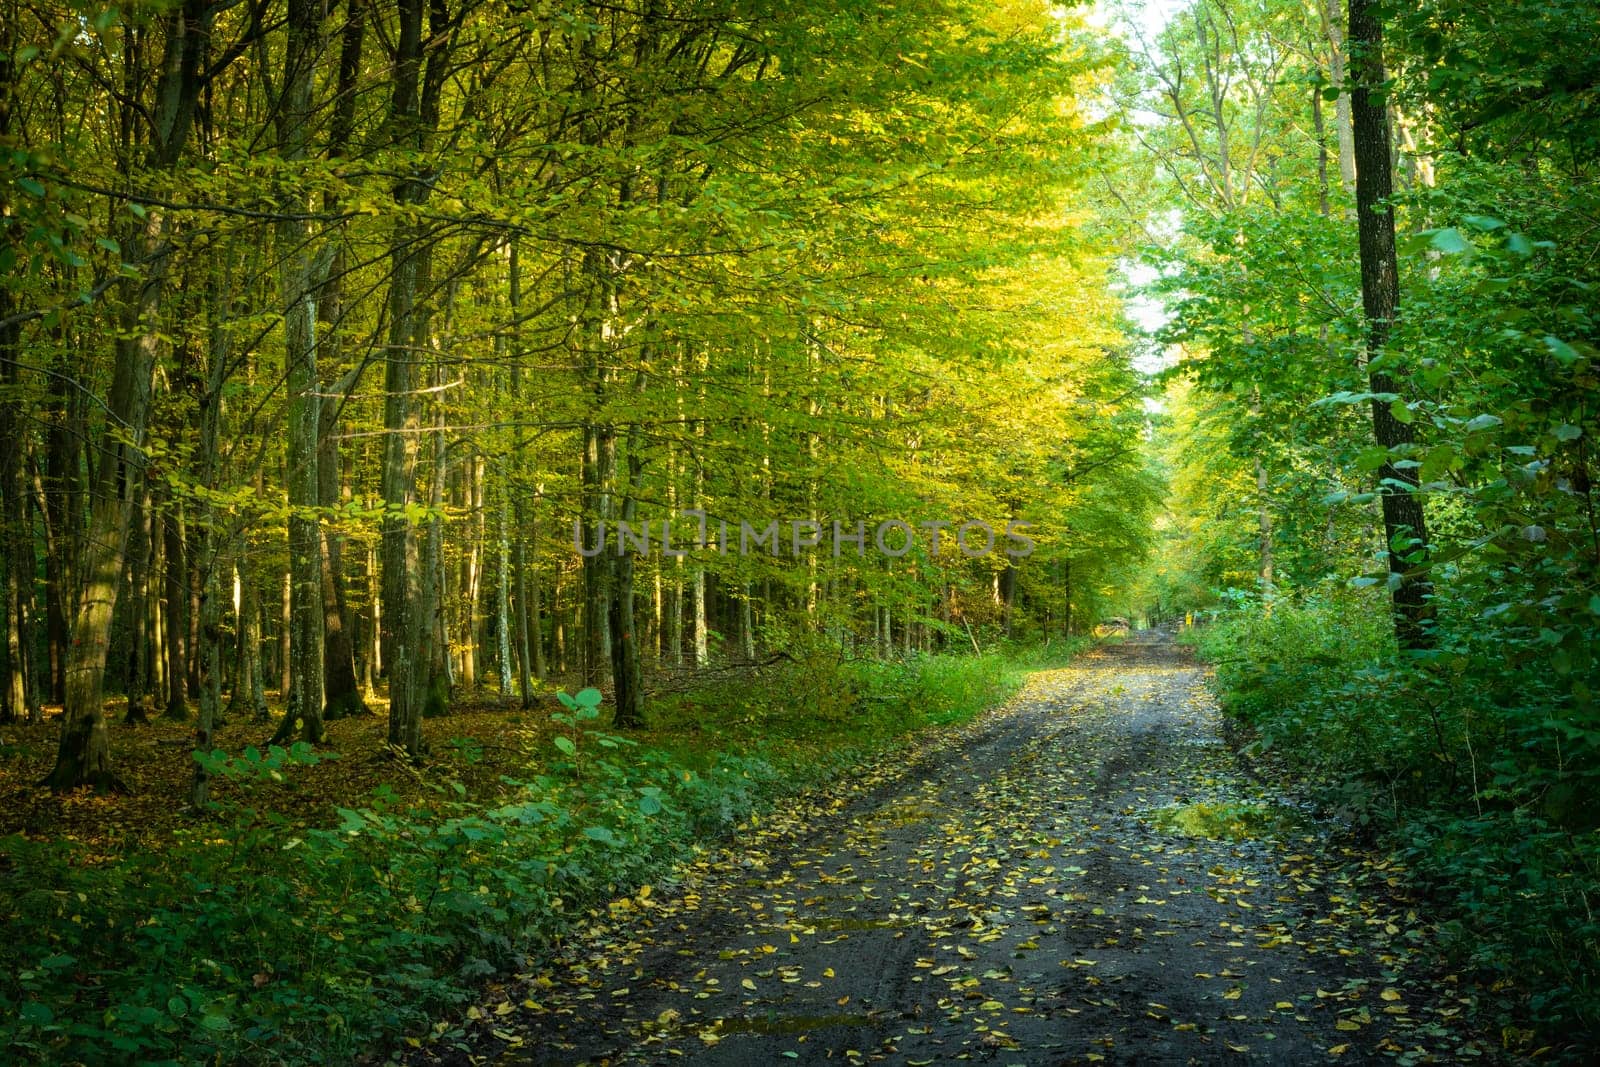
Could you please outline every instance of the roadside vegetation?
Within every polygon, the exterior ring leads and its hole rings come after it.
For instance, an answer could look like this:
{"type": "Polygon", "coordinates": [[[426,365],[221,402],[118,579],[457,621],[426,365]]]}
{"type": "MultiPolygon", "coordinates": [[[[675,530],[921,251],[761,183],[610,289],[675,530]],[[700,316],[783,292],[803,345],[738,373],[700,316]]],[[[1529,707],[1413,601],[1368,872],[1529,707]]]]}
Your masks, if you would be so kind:
{"type": "MultiPolygon", "coordinates": [[[[41,1062],[105,1064],[217,1061],[313,1064],[376,1059],[405,1038],[445,1038],[489,978],[535,960],[573,926],[785,796],[826,785],[839,774],[890,754],[919,730],[961,723],[1012,694],[1029,668],[1068,659],[1081,640],[1027,653],[908,658],[903,662],[849,662],[821,651],[661,700],[643,732],[616,733],[596,691],[581,691],[536,717],[501,707],[462,716],[472,732],[451,741],[429,765],[410,772],[387,760],[387,780],[360,797],[338,792],[360,777],[321,773],[337,763],[362,759],[359,742],[343,752],[295,745],[214,757],[220,803],[213,820],[171,818],[132,842],[7,839],[0,915],[9,934],[0,948],[0,1039],[13,1053],[41,1062]],[[494,745],[502,750],[492,777],[477,771],[494,745]]],[[[102,798],[98,824],[117,825],[124,797],[102,798]]]]}

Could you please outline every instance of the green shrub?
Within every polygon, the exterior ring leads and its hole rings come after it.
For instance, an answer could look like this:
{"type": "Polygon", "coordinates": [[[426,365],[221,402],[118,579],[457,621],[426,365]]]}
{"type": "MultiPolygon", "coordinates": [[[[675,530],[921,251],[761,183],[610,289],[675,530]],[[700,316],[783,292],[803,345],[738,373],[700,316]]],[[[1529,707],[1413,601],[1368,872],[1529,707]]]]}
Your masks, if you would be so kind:
{"type": "Polygon", "coordinates": [[[1600,890],[1600,818],[1592,800],[1600,794],[1600,726],[1580,699],[1586,683],[1550,664],[1551,644],[1538,629],[1485,624],[1483,614],[1445,598],[1434,651],[1398,656],[1390,639],[1387,604],[1358,594],[1238,610],[1198,632],[1198,648],[1215,666],[1215,683],[1226,712],[1250,725],[1258,749],[1274,751],[1332,815],[1381,834],[1446,916],[1447,943],[1457,964],[1523,992],[1517,1011],[1501,1023],[1534,1026],[1566,1036],[1600,1033],[1600,925],[1594,913],[1600,890]]]}

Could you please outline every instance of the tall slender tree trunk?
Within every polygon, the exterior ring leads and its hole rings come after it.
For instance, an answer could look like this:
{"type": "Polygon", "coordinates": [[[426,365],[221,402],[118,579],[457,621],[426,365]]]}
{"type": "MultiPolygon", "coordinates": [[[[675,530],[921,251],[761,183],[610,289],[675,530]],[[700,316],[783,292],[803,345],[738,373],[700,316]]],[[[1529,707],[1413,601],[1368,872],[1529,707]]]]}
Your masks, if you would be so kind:
{"type": "Polygon", "coordinates": [[[161,521],[164,559],[162,572],[163,604],[163,648],[165,660],[165,696],[162,717],[174,721],[186,721],[189,717],[186,680],[187,670],[188,609],[189,587],[184,527],[178,502],[165,498],[158,503],[152,498],[152,506],[162,506],[161,521]]]}
{"type": "Polygon", "coordinates": [[[291,635],[293,622],[292,609],[292,572],[286,568],[282,575],[277,636],[275,647],[276,659],[275,663],[280,697],[287,703],[291,695],[291,635]]]}
{"type": "MultiPolygon", "coordinates": [[[[1386,80],[1378,0],[1349,0],[1349,35],[1353,78],[1350,96],[1356,170],[1356,191],[1363,308],[1367,326],[1366,353],[1370,392],[1397,396],[1402,382],[1395,357],[1386,348],[1399,307],[1398,265],[1393,210],[1389,203],[1393,191],[1390,129],[1382,89],[1386,80]]],[[[1432,584],[1427,573],[1428,533],[1414,469],[1396,466],[1397,453],[1415,441],[1411,424],[1394,417],[1396,401],[1373,399],[1371,406],[1375,442],[1390,453],[1379,473],[1379,489],[1385,528],[1396,639],[1402,649],[1412,650],[1432,647],[1432,584]]]]}
{"type": "MultiPolygon", "coordinates": [[[[1352,93],[1344,90],[1336,98],[1335,122],[1338,166],[1341,186],[1347,198],[1355,192],[1357,172],[1355,152],[1355,135],[1352,120],[1352,93]]],[[[1329,79],[1332,85],[1345,90],[1348,61],[1345,33],[1338,7],[1338,0],[1319,0],[1324,29],[1329,45],[1329,79]]]]}
{"type": "Polygon", "coordinates": [[[43,475],[37,478],[35,490],[46,533],[45,582],[46,627],[49,650],[49,690],[52,703],[65,702],[65,673],[70,637],[70,621],[76,614],[76,582],[75,549],[81,524],[82,504],[80,449],[85,434],[82,413],[82,393],[68,384],[73,381],[66,366],[58,364],[51,376],[48,407],[50,415],[43,475]]]}
{"type": "Polygon", "coordinates": [[[89,521],[81,557],[83,589],[72,629],[65,670],[65,705],[56,761],[43,783],[58,792],[87,784],[99,790],[125,790],[125,785],[112,769],[103,690],[114,615],[131,521],[142,480],[142,446],[160,337],[156,323],[165,282],[166,260],[163,217],[158,210],[148,211],[138,259],[146,265],[142,280],[137,282],[126,325],[130,336],[119,343],[108,409],[110,423],[122,429],[123,440],[105,435],[93,485],[89,521]]]}
{"type": "MultiPolygon", "coordinates": [[[[159,319],[169,270],[166,219],[160,208],[147,210],[141,226],[123,244],[125,258],[142,266],[141,276],[127,282],[123,338],[116,343],[116,360],[106,413],[122,439],[106,434],[95,469],[89,519],[80,562],[82,594],[75,614],[64,672],[65,706],[56,763],[44,783],[59,791],[87,784],[100,789],[125,788],[112,769],[103,700],[103,684],[133,502],[142,474],[142,448],[161,337],[159,319]]],[[[160,18],[165,44],[150,117],[152,137],[146,165],[155,170],[171,170],[183,153],[205,77],[217,73],[204,67],[215,6],[205,0],[187,0],[160,18]]]]}
{"type": "MultiPolygon", "coordinates": [[[[413,760],[423,756],[422,698],[431,664],[412,639],[433,631],[434,619],[418,619],[417,531],[413,512],[417,494],[416,470],[421,421],[415,392],[416,368],[428,347],[429,322],[424,300],[431,284],[431,245],[420,224],[404,218],[396,222],[390,244],[389,335],[385,358],[385,448],[381,487],[387,513],[383,528],[381,657],[388,671],[390,698],[388,744],[413,760]]],[[[445,0],[400,0],[389,118],[395,146],[407,151],[425,151],[437,109],[428,97],[438,89],[432,78],[424,78],[425,52],[430,52],[429,64],[445,61],[444,35],[431,50],[425,48],[424,19],[431,5],[437,18],[445,18],[445,0]]],[[[396,200],[408,208],[424,203],[429,194],[429,183],[421,173],[410,173],[397,185],[396,200]]]]}
{"type": "MultiPolygon", "coordinates": [[[[4,677],[0,681],[0,722],[11,722],[21,717],[23,704],[23,647],[26,622],[18,609],[22,563],[19,550],[24,544],[31,559],[32,541],[23,528],[21,503],[24,490],[23,467],[25,436],[22,419],[21,368],[18,360],[20,328],[7,322],[15,309],[15,299],[10,287],[0,285],[0,384],[6,392],[0,398],[0,597],[0,629],[5,637],[0,647],[4,677]]],[[[9,143],[12,132],[17,71],[11,58],[17,43],[16,16],[8,12],[0,17],[0,143],[9,143]]],[[[19,226],[6,225],[0,239],[15,263],[21,235],[19,226]]],[[[13,217],[11,197],[14,186],[9,182],[0,184],[0,219],[13,217]]],[[[33,575],[30,569],[26,579],[31,586],[33,575]]]]}
{"type": "Polygon", "coordinates": [[[376,678],[380,671],[381,596],[377,552],[369,548],[366,558],[366,571],[368,614],[366,622],[362,629],[364,652],[362,659],[362,685],[365,697],[369,701],[374,699],[376,678]]]}
{"type": "Polygon", "coordinates": [[[1063,595],[1063,627],[1062,632],[1064,637],[1071,637],[1073,630],[1072,594],[1073,592],[1071,559],[1063,559],[1062,587],[1063,595]]]}
{"type": "Polygon", "coordinates": [[[508,529],[508,506],[502,501],[498,517],[498,544],[495,598],[495,615],[496,659],[498,690],[502,697],[510,696],[513,686],[512,642],[511,638],[510,585],[511,559],[508,529]]]}
{"type": "Polygon", "coordinates": [[[741,643],[741,655],[744,661],[749,663],[755,660],[755,626],[751,583],[745,582],[739,600],[739,628],[741,643]]]}
{"type": "Polygon", "coordinates": [[[421,579],[412,617],[409,643],[415,651],[412,668],[410,700],[427,716],[442,715],[448,710],[448,674],[447,653],[443,637],[443,585],[444,569],[442,559],[444,485],[447,475],[445,432],[442,409],[435,406],[433,435],[433,474],[430,490],[430,517],[420,563],[421,579]]]}
{"type": "MultiPolygon", "coordinates": [[[[210,753],[221,707],[223,588],[223,569],[215,514],[211,503],[202,503],[192,533],[193,563],[198,573],[201,592],[197,613],[199,625],[197,655],[199,688],[195,746],[196,753],[210,753]]],[[[222,393],[229,363],[228,336],[224,325],[213,325],[207,386],[200,399],[198,414],[198,445],[195,456],[196,482],[208,488],[215,488],[218,466],[218,447],[222,393]]],[[[204,764],[196,759],[190,789],[191,808],[202,810],[209,801],[210,775],[204,764]]]]}
{"type": "Polygon", "coordinates": [[[152,514],[147,502],[141,498],[131,519],[126,571],[124,578],[127,600],[125,615],[128,621],[130,654],[125,688],[127,701],[124,722],[131,725],[149,723],[149,714],[144,701],[148,691],[149,667],[149,638],[152,615],[149,599],[149,576],[153,554],[152,539],[152,514]]]}
{"type": "MultiPolygon", "coordinates": [[[[319,519],[319,432],[321,417],[318,370],[318,292],[329,264],[318,260],[309,224],[301,219],[309,210],[306,192],[296,190],[284,203],[286,218],[279,222],[280,294],[284,309],[285,364],[289,406],[285,463],[289,505],[288,538],[290,577],[290,684],[284,723],[278,735],[288,735],[297,719],[301,739],[315,743],[324,741],[324,630],[322,538],[319,519]]],[[[317,61],[323,51],[320,25],[323,7],[319,0],[287,0],[287,32],[281,93],[277,109],[279,155],[291,168],[307,159],[317,61]]]]}

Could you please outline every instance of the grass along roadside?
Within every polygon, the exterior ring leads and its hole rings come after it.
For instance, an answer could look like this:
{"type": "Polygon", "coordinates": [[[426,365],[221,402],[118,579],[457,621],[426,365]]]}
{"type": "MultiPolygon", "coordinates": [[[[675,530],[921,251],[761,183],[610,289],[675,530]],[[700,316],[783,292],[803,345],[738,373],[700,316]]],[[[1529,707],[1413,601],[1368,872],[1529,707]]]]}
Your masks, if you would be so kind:
{"type": "MultiPolygon", "coordinates": [[[[1059,646],[1045,654],[925,657],[889,664],[847,662],[820,648],[764,670],[760,679],[723,682],[662,701],[645,733],[624,738],[571,713],[490,790],[482,780],[416,775],[404,791],[384,782],[362,800],[330,805],[319,822],[277,808],[296,781],[360,756],[299,748],[218,757],[214,765],[231,787],[212,819],[176,830],[163,848],[130,847],[111,857],[73,842],[10,837],[0,841],[0,912],[11,935],[0,949],[0,1039],[21,1055],[55,1063],[371,1061],[406,1034],[440,1034],[433,1022],[468,1002],[488,977],[541,951],[578,919],[784,795],[820,786],[927,727],[962,722],[1014,692],[1029,669],[1065,659],[1077,646],[1059,646]]],[[[470,767],[485,744],[465,738],[451,750],[470,767]]]]}

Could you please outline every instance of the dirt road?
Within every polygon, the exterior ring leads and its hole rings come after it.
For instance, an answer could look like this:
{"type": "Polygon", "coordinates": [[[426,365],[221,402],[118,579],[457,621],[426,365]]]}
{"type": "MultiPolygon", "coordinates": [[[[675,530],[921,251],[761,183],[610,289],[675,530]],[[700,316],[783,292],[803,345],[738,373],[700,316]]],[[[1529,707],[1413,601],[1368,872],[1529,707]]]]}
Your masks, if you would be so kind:
{"type": "Polygon", "coordinates": [[[712,1065],[987,1062],[995,1064],[1421,1062],[1493,1057],[1459,1028],[1467,993],[1427,969],[1428,933],[1416,915],[1383,891],[1384,869],[1331,846],[1317,826],[1276,805],[1240,771],[1219,736],[1218,715],[1188,654],[1155,636],[1139,635],[1060,670],[1039,673],[1016,700],[839,795],[804,800],[648,896],[621,903],[549,972],[508,992],[514,1011],[481,1021],[484,1057],[503,1064],[689,1062],[712,1065]]]}

